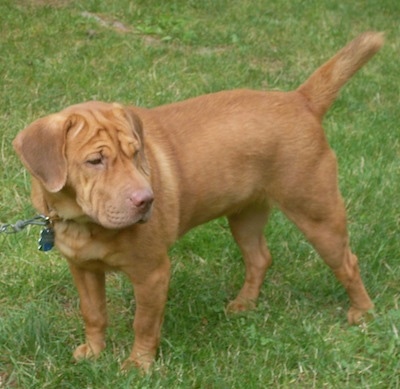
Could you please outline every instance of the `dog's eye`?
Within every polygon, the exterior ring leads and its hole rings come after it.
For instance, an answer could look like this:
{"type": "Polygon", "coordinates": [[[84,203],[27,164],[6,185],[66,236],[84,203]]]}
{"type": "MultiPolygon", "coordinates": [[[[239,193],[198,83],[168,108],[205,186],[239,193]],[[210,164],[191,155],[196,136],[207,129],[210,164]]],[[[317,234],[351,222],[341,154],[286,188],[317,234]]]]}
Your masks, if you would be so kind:
{"type": "Polygon", "coordinates": [[[95,158],[97,159],[88,160],[87,162],[92,165],[98,165],[102,163],[102,159],[100,158],[95,158]]]}
{"type": "Polygon", "coordinates": [[[100,155],[99,157],[94,157],[87,160],[86,163],[93,166],[97,166],[103,164],[103,159],[100,155]]]}

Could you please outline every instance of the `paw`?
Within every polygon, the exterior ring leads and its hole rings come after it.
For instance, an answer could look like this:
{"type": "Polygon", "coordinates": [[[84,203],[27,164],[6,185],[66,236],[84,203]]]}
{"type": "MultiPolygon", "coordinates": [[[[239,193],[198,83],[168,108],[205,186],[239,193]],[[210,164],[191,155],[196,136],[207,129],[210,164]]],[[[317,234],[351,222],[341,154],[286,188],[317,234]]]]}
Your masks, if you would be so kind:
{"type": "Polygon", "coordinates": [[[138,369],[143,373],[148,373],[153,363],[154,359],[149,357],[141,356],[143,357],[139,357],[135,358],[129,357],[122,365],[122,370],[126,371],[134,368],[138,369]]]}
{"type": "Polygon", "coordinates": [[[361,309],[353,307],[350,308],[347,314],[348,323],[351,325],[355,325],[359,324],[364,321],[368,321],[372,319],[373,318],[373,314],[372,312],[373,306],[368,309],[361,309]]]}
{"type": "Polygon", "coordinates": [[[237,313],[252,310],[256,308],[256,304],[254,300],[241,298],[236,298],[236,299],[232,301],[227,305],[226,310],[229,313],[237,313]]]}
{"type": "Polygon", "coordinates": [[[105,343],[94,345],[96,344],[92,344],[86,343],[81,345],[76,348],[73,354],[74,359],[78,361],[84,359],[94,359],[98,357],[103,349],[105,348],[105,343]]]}

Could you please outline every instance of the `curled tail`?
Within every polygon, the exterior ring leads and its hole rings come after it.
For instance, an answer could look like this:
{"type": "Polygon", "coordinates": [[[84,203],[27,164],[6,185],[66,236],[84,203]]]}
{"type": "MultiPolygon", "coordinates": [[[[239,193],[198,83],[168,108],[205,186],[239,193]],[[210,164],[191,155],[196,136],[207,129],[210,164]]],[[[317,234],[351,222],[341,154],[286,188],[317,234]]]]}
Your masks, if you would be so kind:
{"type": "Polygon", "coordinates": [[[349,43],[333,57],[314,72],[297,90],[305,96],[309,101],[313,110],[318,117],[322,118],[335,99],[340,89],[369,59],[380,49],[384,42],[383,33],[373,32],[365,32],[349,43]]]}

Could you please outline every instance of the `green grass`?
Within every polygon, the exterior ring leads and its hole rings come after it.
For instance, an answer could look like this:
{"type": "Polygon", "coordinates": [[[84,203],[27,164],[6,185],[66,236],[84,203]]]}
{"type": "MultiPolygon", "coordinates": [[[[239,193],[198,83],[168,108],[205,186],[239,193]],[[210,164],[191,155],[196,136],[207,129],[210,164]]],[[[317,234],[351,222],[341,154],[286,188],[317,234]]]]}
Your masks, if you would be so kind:
{"type": "Polygon", "coordinates": [[[266,232],[275,262],[266,279],[257,310],[239,316],[225,316],[224,306],[239,290],[244,272],[239,253],[232,241],[225,220],[218,220],[191,232],[172,248],[173,275],[159,356],[152,373],[145,377],[134,371],[123,374],[120,370],[121,362],[128,356],[133,338],[131,327],[134,301],[130,284],[121,274],[108,276],[110,322],[107,351],[96,361],[72,363],[71,351],[84,338],[77,298],[65,261],[54,251],[44,255],[35,249],[39,231],[35,226],[17,235],[0,235],[0,388],[400,388],[400,259],[400,200],[400,124],[398,64],[400,3],[396,0],[366,1],[311,0],[243,1],[206,0],[202,1],[22,0],[2,0],[0,6],[0,161],[0,224],[31,217],[35,212],[29,203],[29,179],[10,146],[15,134],[33,120],[71,104],[92,99],[153,106],[209,92],[240,87],[289,90],[300,84],[312,71],[358,33],[372,29],[386,32],[386,46],[346,87],[325,119],[326,133],[339,158],[341,188],[346,199],[353,250],[359,255],[364,281],[377,306],[374,319],[355,328],[346,325],[347,296],[326,267],[295,228],[278,212],[273,214],[266,232]]]}

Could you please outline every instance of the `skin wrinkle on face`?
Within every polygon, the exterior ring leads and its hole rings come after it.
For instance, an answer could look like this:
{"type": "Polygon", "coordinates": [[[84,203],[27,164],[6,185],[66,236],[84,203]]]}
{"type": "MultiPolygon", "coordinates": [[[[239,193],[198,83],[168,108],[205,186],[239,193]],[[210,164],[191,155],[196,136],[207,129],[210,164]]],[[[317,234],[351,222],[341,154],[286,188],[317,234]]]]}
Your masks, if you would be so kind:
{"type": "Polygon", "coordinates": [[[91,131],[83,131],[84,128],[88,128],[88,121],[81,117],[82,122],[78,125],[77,129],[73,129],[69,131],[68,136],[70,140],[75,139],[75,149],[77,149],[79,155],[87,156],[98,152],[102,154],[106,150],[105,156],[110,159],[119,155],[121,150],[125,157],[132,159],[142,146],[138,138],[132,129],[126,129],[128,122],[122,123],[114,121],[106,120],[102,114],[102,121],[99,121],[99,118],[94,115],[93,116],[99,126],[95,132],[91,131]],[[89,152],[84,151],[88,144],[90,144],[93,151],[89,152]],[[115,146],[115,150],[111,149],[111,145],[115,146]],[[76,143],[82,145],[77,147],[76,143]],[[78,140],[75,138],[82,138],[78,140]]]}

